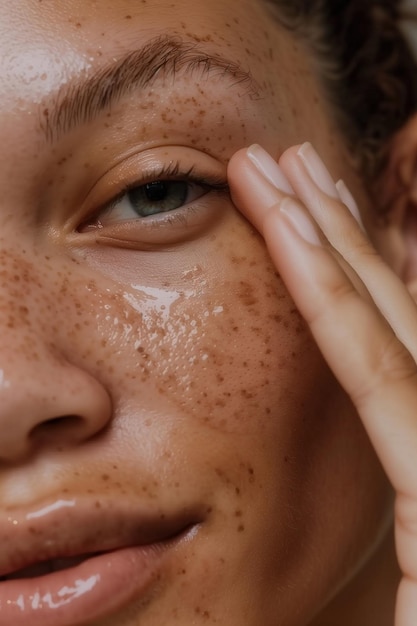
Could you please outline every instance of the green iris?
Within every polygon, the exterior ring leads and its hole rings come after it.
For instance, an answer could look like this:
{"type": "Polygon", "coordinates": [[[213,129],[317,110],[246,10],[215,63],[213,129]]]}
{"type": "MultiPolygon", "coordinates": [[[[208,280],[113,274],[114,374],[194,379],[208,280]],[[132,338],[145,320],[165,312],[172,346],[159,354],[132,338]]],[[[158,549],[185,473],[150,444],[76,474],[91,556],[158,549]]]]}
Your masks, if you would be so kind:
{"type": "Polygon", "coordinates": [[[128,198],[134,211],[141,217],[145,217],[161,213],[172,211],[184,205],[187,200],[189,189],[189,183],[182,181],[155,181],[135,188],[128,192],[128,198]]]}

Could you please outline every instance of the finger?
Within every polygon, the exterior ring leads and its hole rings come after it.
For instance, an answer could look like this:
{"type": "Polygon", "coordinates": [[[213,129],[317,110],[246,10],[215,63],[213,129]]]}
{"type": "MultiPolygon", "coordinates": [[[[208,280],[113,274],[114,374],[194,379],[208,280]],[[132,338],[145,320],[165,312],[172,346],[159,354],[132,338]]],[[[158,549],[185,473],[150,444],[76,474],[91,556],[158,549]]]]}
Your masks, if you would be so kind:
{"type": "Polygon", "coordinates": [[[396,501],[395,520],[395,529],[396,547],[398,560],[403,576],[399,589],[397,599],[396,618],[395,622],[396,626],[414,626],[416,621],[417,609],[417,499],[403,496],[399,496],[396,501]]]}
{"type": "Polygon", "coordinates": [[[243,149],[235,153],[229,164],[228,172],[229,180],[233,182],[232,196],[236,206],[245,206],[246,217],[262,235],[265,216],[271,206],[288,195],[294,195],[293,189],[276,161],[258,145],[253,145],[249,150],[243,149]],[[254,183],[240,185],[247,178],[254,183]],[[270,184],[264,184],[265,179],[270,184]],[[261,173],[260,168],[266,173],[261,173]]]}
{"type": "Polygon", "coordinates": [[[282,204],[278,216],[270,210],[265,226],[267,246],[273,259],[297,306],[306,320],[326,360],[356,406],[380,458],[396,490],[402,493],[414,493],[417,482],[416,452],[417,448],[417,373],[414,360],[395,335],[383,316],[359,294],[333,256],[322,247],[312,245],[312,238],[309,233],[307,241],[302,239],[300,232],[307,233],[306,226],[293,228],[301,214],[295,215],[295,207],[289,208],[287,201],[282,204]]]}
{"type": "MultiPolygon", "coordinates": [[[[414,493],[417,482],[417,465],[415,461],[417,445],[417,374],[414,359],[397,338],[385,319],[372,304],[362,298],[332,254],[321,243],[318,234],[304,209],[292,199],[278,196],[275,205],[265,207],[258,201],[259,212],[264,216],[262,227],[270,254],[297,306],[307,321],[322,353],[342,385],[355,403],[382,462],[395,488],[402,493],[414,493]]],[[[249,207],[246,200],[251,188],[251,198],[258,196],[261,186],[271,184],[260,178],[252,178],[249,167],[244,178],[235,180],[233,170],[230,181],[233,197],[235,197],[236,183],[240,185],[241,210],[247,215],[254,214],[254,207],[249,207]]]]}
{"type": "Polygon", "coordinates": [[[415,626],[416,622],[417,608],[417,583],[413,580],[406,577],[401,581],[397,597],[395,624],[397,626],[415,626]]]}
{"type": "Polygon", "coordinates": [[[359,212],[355,202],[348,190],[342,185],[342,193],[347,201],[344,205],[340,200],[340,193],[324,164],[311,145],[307,143],[300,147],[291,148],[283,154],[280,160],[281,171],[286,174],[295,192],[310,212],[331,244],[354,270],[366,287],[375,303],[401,341],[417,361],[417,309],[416,304],[400,279],[386,264],[369,241],[358,218],[359,212]]]}

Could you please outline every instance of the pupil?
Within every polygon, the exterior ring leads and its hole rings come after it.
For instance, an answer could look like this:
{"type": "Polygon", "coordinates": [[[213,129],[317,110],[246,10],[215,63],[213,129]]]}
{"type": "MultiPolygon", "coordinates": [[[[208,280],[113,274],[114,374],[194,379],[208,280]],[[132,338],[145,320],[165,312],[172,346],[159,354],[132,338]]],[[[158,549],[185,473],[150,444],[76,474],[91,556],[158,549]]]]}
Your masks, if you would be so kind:
{"type": "Polygon", "coordinates": [[[146,185],[146,194],[149,201],[154,202],[159,202],[165,199],[167,194],[167,184],[164,182],[158,181],[154,181],[146,185]]]}

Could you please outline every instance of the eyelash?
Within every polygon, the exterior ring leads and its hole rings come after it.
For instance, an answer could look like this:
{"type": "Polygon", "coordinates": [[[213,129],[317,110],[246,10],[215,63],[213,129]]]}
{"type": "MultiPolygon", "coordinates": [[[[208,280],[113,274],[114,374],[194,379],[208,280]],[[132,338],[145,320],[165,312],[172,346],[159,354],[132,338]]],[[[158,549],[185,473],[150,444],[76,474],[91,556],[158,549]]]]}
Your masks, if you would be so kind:
{"type": "MultiPolygon", "coordinates": [[[[107,202],[94,211],[93,218],[104,212],[110,212],[120,201],[124,196],[134,189],[155,181],[182,181],[200,186],[206,189],[207,193],[216,192],[224,196],[230,193],[229,186],[223,177],[219,176],[199,176],[194,173],[195,167],[194,165],[187,169],[183,169],[180,161],[165,164],[161,168],[148,172],[142,177],[129,184],[125,185],[117,195],[109,202],[107,202]]],[[[184,220],[183,206],[169,213],[169,219],[176,220],[184,220]]],[[[149,222],[156,221],[155,217],[142,218],[138,217],[138,220],[145,219],[149,222]]],[[[164,218],[167,219],[168,213],[164,218]]]]}

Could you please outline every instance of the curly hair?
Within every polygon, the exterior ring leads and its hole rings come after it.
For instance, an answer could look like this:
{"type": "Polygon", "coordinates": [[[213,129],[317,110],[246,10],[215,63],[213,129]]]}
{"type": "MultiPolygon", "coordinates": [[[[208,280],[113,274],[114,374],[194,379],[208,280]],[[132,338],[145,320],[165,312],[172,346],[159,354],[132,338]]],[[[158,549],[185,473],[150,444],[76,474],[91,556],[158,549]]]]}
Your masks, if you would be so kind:
{"type": "Polygon", "coordinates": [[[317,72],[335,112],[350,149],[366,178],[372,179],[380,172],[385,162],[390,139],[417,108],[417,69],[416,62],[401,27],[402,12],[400,0],[267,0],[282,24],[304,40],[313,51],[317,64],[317,72]]]}

